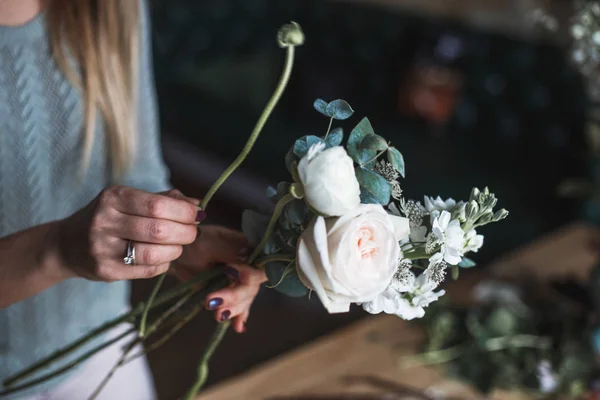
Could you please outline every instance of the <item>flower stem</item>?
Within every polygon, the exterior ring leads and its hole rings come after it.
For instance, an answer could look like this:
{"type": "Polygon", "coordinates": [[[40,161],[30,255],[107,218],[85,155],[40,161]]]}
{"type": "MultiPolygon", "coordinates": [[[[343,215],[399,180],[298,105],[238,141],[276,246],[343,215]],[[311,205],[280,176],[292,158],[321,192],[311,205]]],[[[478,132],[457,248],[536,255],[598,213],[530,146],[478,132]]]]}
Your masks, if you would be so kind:
{"type": "Polygon", "coordinates": [[[186,325],[191,321],[204,309],[204,303],[199,303],[191,309],[191,311],[184,316],[181,320],[177,321],[175,325],[171,327],[168,332],[161,337],[155,342],[148,346],[142,351],[136,354],[131,356],[125,360],[124,365],[142,356],[144,356],[160,347],[169,340],[186,325]]]}
{"type": "Polygon", "coordinates": [[[266,230],[261,241],[250,256],[247,263],[252,264],[258,257],[263,250],[267,243],[284,208],[288,204],[296,198],[291,194],[287,194],[277,203],[274,210],[266,230]]]}
{"type": "Polygon", "coordinates": [[[65,366],[31,381],[25,383],[19,386],[11,387],[3,391],[0,391],[0,397],[28,389],[47,381],[67,372],[80,364],[95,354],[109,346],[117,342],[125,337],[134,333],[136,329],[130,329],[114,338],[103,343],[95,347],[66,365],[65,366]]]}
{"type": "Polygon", "coordinates": [[[224,337],[227,330],[230,325],[230,321],[226,321],[218,324],[214,333],[199,362],[197,372],[197,378],[193,386],[190,388],[185,396],[185,400],[194,400],[198,392],[206,382],[208,375],[208,363],[216,349],[224,337]]]}
{"type": "Polygon", "coordinates": [[[331,117],[330,119],[328,128],[324,137],[324,140],[326,140],[330,132],[332,125],[333,119],[335,118],[331,117]]]}
{"type": "Polygon", "coordinates": [[[241,164],[245,160],[259,136],[265,124],[281,97],[283,93],[291,75],[294,58],[294,46],[288,46],[286,59],[283,73],[277,86],[273,94],[259,118],[246,144],[238,156],[228,168],[223,173],[212,186],[202,200],[200,207],[205,211],[209,202],[220,187],[241,164]]]}
{"type": "MultiPolygon", "coordinates": [[[[101,335],[122,323],[133,323],[142,312],[145,307],[145,303],[141,301],[134,309],[111,320],[93,330],[73,343],[61,349],[42,359],[26,369],[4,380],[3,385],[9,387],[23,380],[38,371],[67,356],[93,339],[101,335]]],[[[157,297],[151,308],[156,308],[170,302],[175,299],[185,294],[194,286],[200,283],[211,279],[220,274],[218,270],[209,270],[201,272],[192,279],[169,290],[157,297]]]]}
{"type": "MultiPolygon", "coordinates": [[[[220,186],[247,156],[270,115],[281,97],[289,81],[294,63],[295,47],[301,45],[304,41],[304,36],[298,24],[293,22],[283,26],[278,32],[277,39],[279,46],[286,49],[286,57],[283,72],[276,88],[259,119],[246,145],[238,157],[210,189],[201,204],[201,208],[205,209],[208,202],[220,186]]],[[[197,378],[193,385],[186,394],[186,400],[192,400],[205,383],[208,375],[208,361],[225,334],[229,326],[229,321],[218,325],[209,343],[199,364],[197,378]]],[[[252,264],[262,251],[278,217],[274,218],[276,214],[280,214],[285,204],[281,204],[285,198],[288,203],[295,198],[289,193],[278,203],[262,241],[249,258],[248,263],[252,264]]]]}
{"type": "Polygon", "coordinates": [[[253,264],[254,267],[260,269],[264,269],[266,265],[270,262],[282,261],[283,262],[291,262],[295,260],[295,256],[287,254],[272,254],[274,255],[270,255],[262,257],[255,262],[253,264]]]}
{"type": "Polygon", "coordinates": [[[147,317],[151,307],[166,276],[166,273],[162,273],[164,274],[160,275],[152,291],[150,296],[147,301],[141,316],[140,324],[139,329],[139,336],[143,338],[146,332],[146,327],[147,317]]]}

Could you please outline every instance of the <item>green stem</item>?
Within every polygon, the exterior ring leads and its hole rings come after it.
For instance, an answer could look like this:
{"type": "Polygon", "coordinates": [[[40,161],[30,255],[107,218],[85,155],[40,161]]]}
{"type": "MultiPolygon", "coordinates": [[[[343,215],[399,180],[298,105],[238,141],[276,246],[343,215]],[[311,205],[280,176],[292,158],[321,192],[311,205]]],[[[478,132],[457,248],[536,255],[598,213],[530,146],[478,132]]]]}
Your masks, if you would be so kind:
{"type": "Polygon", "coordinates": [[[104,349],[117,342],[125,337],[134,333],[136,329],[131,329],[121,334],[116,337],[97,346],[87,352],[74,360],[65,365],[65,366],[31,381],[25,383],[19,386],[11,387],[3,391],[0,391],[0,397],[25,390],[40,384],[67,372],[80,364],[95,354],[104,349]]]}
{"type": "Polygon", "coordinates": [[[330,132],[332,125],[333,119],[335,118],[331,117],[330,120],[328,128],[324,137],[324,140],[326,140],[330,132]]]}
{"type": "Polygon", "coordinates": [[[199,362],[197,372],[197,378],[193,386],[190,388],[185,396],[185,400],[194,400],[196,397],[198,392],[204,385],[207,379],[209,370],[208,365],[210,359],[218,346],[224,337],[227,330],[230,325],[230,321],[226,321],[218,324],[214,333],[199,362]]]}
{"type": "Polygon", "coordinates": [[[186,325],[196,317],[204,308],[204,304],[202,302],[192,308],[183,318],[179,320],[169,329],[167,333],[162,336],[155,342],[148,346],[142,351],[130,357],[125,360],[124,364],[126,364],[157,349],[169,340],[186,325]]]}
{"type": "MultiPolygon", "coordinates": [[[[145,302],[141,302],[132,310],[100,326],[73,343],[61,349],[42,359],[26,369],[4,380],[3,385],[9,387],[23,380],[38,371],[67,356],[96,337],[101,335],[122,323],[134,323],[136,319],[142,312],[145,307],[145,302]]],[[[152,307],[153,309],[163,305],[185,294],[194,286],[204,281],[211,279],[220,274],[219,270],[211,269],[199,273],[194,278],[171,289],[157,297],[152,307]]]]}
{"type": "MultiPolygon", "coordinates": [[[[286,48],[286,56],[284,69],[274,93],[262,113],[246,145],[238,157],[234,162],[223,174],[208,192],[201,204],[201,208],[205,209],[208,202],[220,186],[239,165],[244,160],[251,149],[266,121],[272,112],[284,91],[290,78],[294,61],[295,50],[295,46],[301,45],[304,40],[300,28],[297,24],[293,23],[281,28],[278,34],[278,42],[280,46],[286,48]]],[[[186,395],[186,400],[193,400],[196,394],[202,387],[206,381],[208,373],[208,362],[212,354],[224,336],[229,326],[229,321],[218,325],[214,334],[207,347],[199,365],[197,379],[186,395]]],[[[284,206],[283,199],[277,204],[275,209],[268,228],[262,241],[249,258],[248,263],[251,265],[259,255],[265,245],[278,217],[274,218],[276,214],[280,214],[284,206]]],[[[289,194],[284,197],[287,202],[293,200],[293,196],[289,194]]]]}
{"type": "Polygon", "coordinates": [[[271,255],[265,256],[257,260],[253,264],[254,267],[260,269],[264,269],[266,265],[270,262],[282,261],[283,262],[290,262],[295,260],[295,256],[294,255],[284,254],[275,254],[271,255]]]}
{"type": "Polygon", "coordinates": [[[293,195],[289,194],[280,199],[276,205],[268,225],[265,233],[261,241],[250,256],[247,263],[251,265],[258,257],[263,250],[267,243],[269,238],[273,231],[278,220],[286,205],[295,199],[293,195]]]}
{"type": "Polygon", "coordinates": [[[419,248],[416,248],[412,250],[404,252],[403,254],[404,258],[412,260],[425,259],[431,258],[430,257],[430,255],[426,253],[424,246],[419,248]]]}
{"type": "Polygon", "coordinates": [[[286,60],[283,73],[273,95],[267,104],[248,140],[238,157],[234,161],[223,173],[212,186],[202,200],[200,207],[205,211],[210,200],[221,186],[229,177],[241,164],[245,160],[259,136],[264,126],[283,93],[291,75],[295,52],[293,46],[287,46],[286,60]]]}
{"type": "Polygon", "coordinates": [[[166,273],[162,273],[164,274],[160,275],[152,291],[150,296],[147,301],[141,316],[141,319],[139,329],[139,336],[144,337],[146,330],[146,326],[148,314],[162,284],[166,276],[166,273]]]}
{"type": "Polygon", "coordinates": [[[386,148],[378,153],[371,159],[365,163],[361,163],[360,166],[363,167],[366,165],[368,165],[379,158],[384,153],[389,149],[386,148]]]}

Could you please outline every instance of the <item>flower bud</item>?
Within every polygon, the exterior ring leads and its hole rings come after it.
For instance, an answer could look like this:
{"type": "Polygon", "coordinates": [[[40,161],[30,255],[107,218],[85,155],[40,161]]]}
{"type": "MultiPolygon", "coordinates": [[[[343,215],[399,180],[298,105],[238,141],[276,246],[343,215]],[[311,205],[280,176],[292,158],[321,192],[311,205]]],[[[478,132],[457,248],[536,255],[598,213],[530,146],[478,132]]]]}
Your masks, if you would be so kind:
{"type": "Polygon", "coordinates": [[[465,214],[466,212],[466,218],[469,219],[473,219],[477,215],[479,211],[479,207],[478,203],[474,200],[470,201],[466,207],[465,214]]]}
{"type": "Polygon", "coordinates": [[[493,217],[493,221],[496,222],[506,218],[507,217],[509,213],[507,210],[503,209],[501,209],[495,213],[493,217]]]}
{"type": "Polygon", "coordinates": [[[479,197],[480,193],[479,189],[475,187],[475,188],[472,189],[470,196],[469,201],[477,201],[479,197]]]}
{"type": "Polygon", "coordinates": [[[304,43],[305,37],[300,25],[292,21],[291,23],[283,25],[279,30],[277,34],[277,39],[278,45],[282,48],[293,46],[300,46],[304,43]]]}
{"type": "Polygon", "coordinates": [[[494,215],[491,211],[486,213],[478,220],[479,225],[480,224],[487,224],[493,220],[494,215]]]}

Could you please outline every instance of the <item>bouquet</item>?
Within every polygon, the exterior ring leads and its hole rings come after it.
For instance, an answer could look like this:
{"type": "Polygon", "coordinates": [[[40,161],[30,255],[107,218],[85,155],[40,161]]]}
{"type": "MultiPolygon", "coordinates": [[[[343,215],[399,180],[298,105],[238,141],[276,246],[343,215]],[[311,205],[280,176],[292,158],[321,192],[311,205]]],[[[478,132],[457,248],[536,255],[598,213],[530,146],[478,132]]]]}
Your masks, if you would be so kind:
{"type": "MultiPolygon", "coordinates": [[[[358,304],[370,313],[391,313],[408,320],[423,317],[426,307],[444,294],[443,290],[436,291],[450,269],[454,279],[458,278],[460,268],[474,267],[475,263],[464,255],[479,250],[484,238],[475,230],[483,225],[503,219],[509,214],[504,210],[493,212],[497,199],[487,188],[482,191],[474,188],[467,202],[425,197],[423,203],[404,199],[399,179],[406,174],[403,155],[386,140],[375,133],[368,119],[363,118],[351,132],[345,144],[342,127],[333,127],[333,122],[348,119],[353,113],[351,106],[343,100],[328,102],[318,99],[313,106],[330,120],[324,136],[304,136],[296,141],[284,159],[291,178],[268,192],[275,205],[271,216],[246,211],[243,216],[243,229],[256,249],[247,260],[249,264],[266,270],[270,287],[292,296],[303,296],[313,290],[330,313],[347,312],[351,304],[358,304]]],[[[132,323],[137,336],[124,347],[122,356],[90,398],[95,398],[117,369],[131,360],[157,348],[204,309],[204,299],[207,294],[228,285],[228,278],[217,268],[200,274],[191,280],[159,294],[164,275],[160,277],[149,299],[135,306],[133,310],[95,329],[80,339],[3,382],[5,389],[0,395],[16,392],[34,386],[69,370],[130,332],[100,344],[77,358],[37,378],[30,377],[46,367],[61,360],[92,340],[124,322],[132,323]],[[130,354],[141,342],[146,346],[142,354],[130,354]]],[[[220,186],[245,159],[282,94],[291,74],[295,48],[303,43],[304,37],[298,23],[283,25],[277,35],[278,44],[287,51],[284,70],[277,87],[240,155],[209,190],[200,205],[204,211],[220,186]]],[[[197,378],[184,398],[192,400],[207,380],[209,360],[228,328],[230,322],[219,323],[198,365],[197,378]]]]}

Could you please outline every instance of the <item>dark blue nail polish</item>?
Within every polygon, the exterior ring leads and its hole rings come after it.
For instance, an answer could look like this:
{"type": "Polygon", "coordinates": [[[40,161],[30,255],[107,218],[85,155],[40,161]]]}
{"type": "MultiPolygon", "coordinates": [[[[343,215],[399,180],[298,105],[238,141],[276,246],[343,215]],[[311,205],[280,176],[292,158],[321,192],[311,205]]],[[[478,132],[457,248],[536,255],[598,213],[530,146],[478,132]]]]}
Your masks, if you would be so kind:
{"type": "Polygon", "coordinates": [[[198,223],[202,222],[206,219],[207,215],[205,211],[203,210],[199,210],[197,213],[196,218],[196,222],[198,222],[198,223]]]}
{"type": "Polygon", "coordinates": [[[240,274],[238,270],[230,266],[225,266],[224,269],[225,273],[232,279],[236,281],[239,281],[240,279],[240,274]]]}
{"type": "Polygon", "coordinates": [[[209,310],[213,310],[224,303],[222,298],[214,298],[210,300],[208,304],[208,308],[209,310]]]}
{"type": "Polygon", "coordinates": [[[230,315],[231,314],[229,310],[225,310],[221,315],[221,321],[225,321],[229,319],[230,315]]]}

